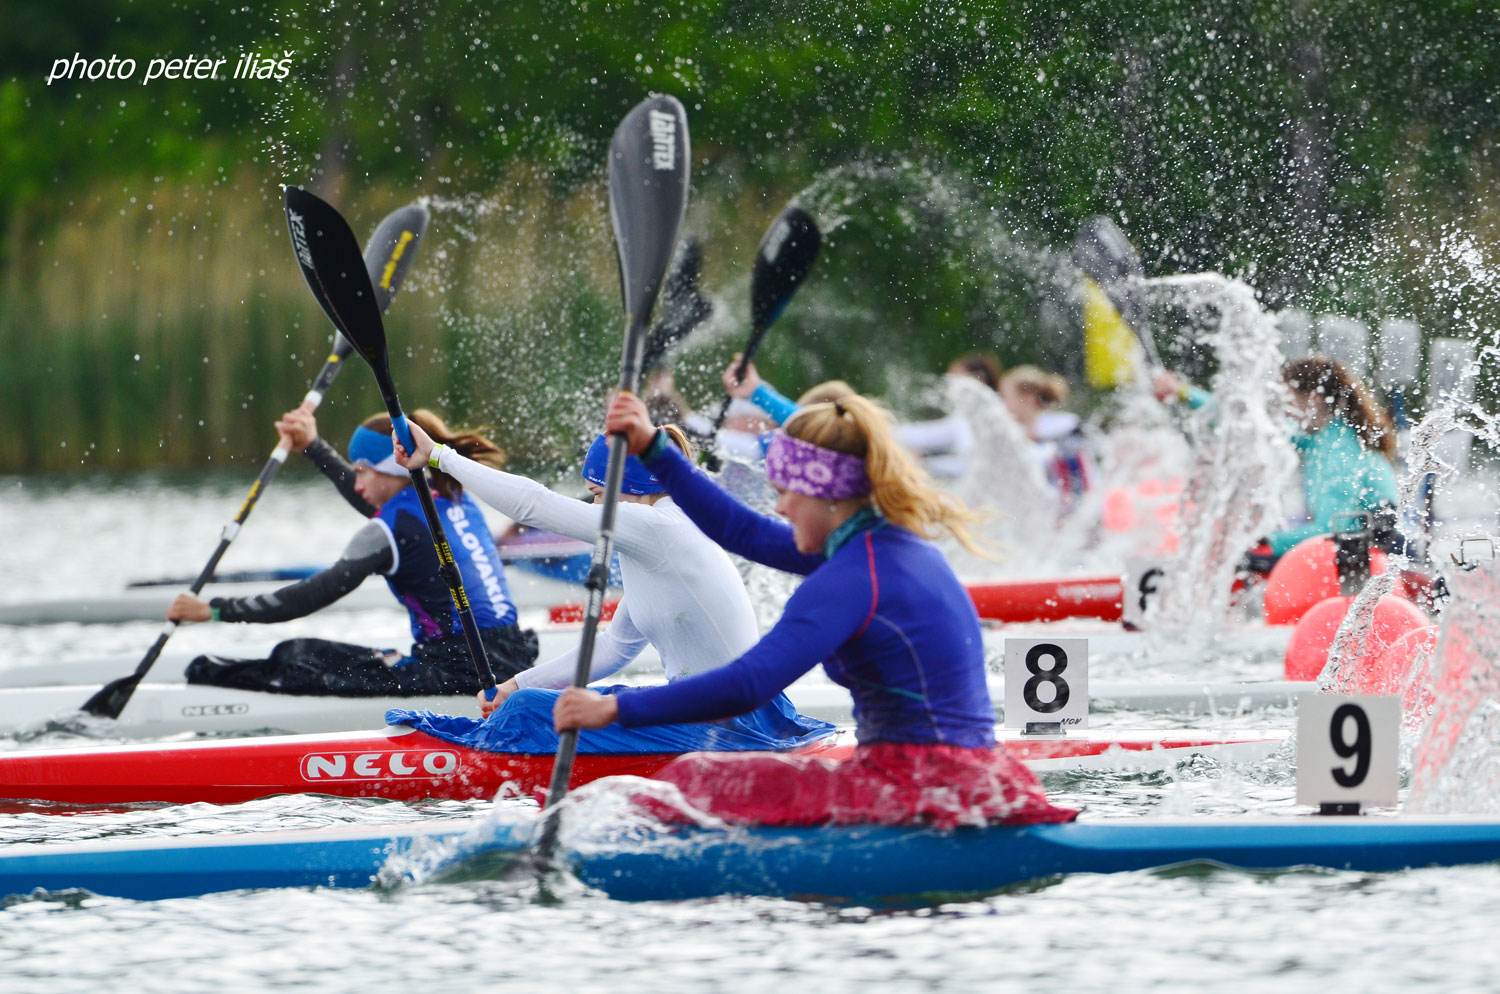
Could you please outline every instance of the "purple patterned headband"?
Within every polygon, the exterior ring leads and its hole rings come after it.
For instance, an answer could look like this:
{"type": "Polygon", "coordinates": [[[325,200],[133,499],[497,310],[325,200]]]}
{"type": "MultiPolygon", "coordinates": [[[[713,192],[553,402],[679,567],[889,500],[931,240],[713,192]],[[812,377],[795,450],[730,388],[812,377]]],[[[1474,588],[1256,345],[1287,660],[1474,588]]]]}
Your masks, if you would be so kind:
{"type": "Polygon", "coordinates": [[[868,494],[872,488],[863,459],[853,455],[837,452],[791,436],[779,430],[774,433],[766,453],[767,478],[776,487],[812,497],[836,500],[868,494]]]}

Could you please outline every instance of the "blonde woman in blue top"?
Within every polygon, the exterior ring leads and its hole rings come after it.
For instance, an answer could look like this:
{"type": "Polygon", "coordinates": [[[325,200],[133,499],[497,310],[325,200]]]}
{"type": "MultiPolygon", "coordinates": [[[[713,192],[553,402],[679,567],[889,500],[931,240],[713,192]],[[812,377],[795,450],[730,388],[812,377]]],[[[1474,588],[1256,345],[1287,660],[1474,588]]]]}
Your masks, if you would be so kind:
{"type": "Polygon", "coordinates": [[[574,687],[560,697],[554,716],[558,730],[598,728],[616,721],[627,728],[723,718],[755,709],[820,663],[830,678],[851,692],[858,744],[853,756],[841,762],[813,757],[694,754],[677,760],[656,776],[679,786],[689,803],[726,820],[768,824],[877,823],[941,825],[1071,820],[1075,813],[1049,804],[1032,774],[996,745],[980,626],[973,603],[930,537],[944,530],[967,542],[968,510],[932,486],[895,439],[883,410],[858,394],[808,406],[790,418],[766,450],[767,477],[778,492],[777,518],[761,515],[739,502],[697,469],[653,427],[642,401],[624,394],[612,403],[605,427],[628,435],[629,445],[693,522],[722,547],[761,563],[806,577],[771,630],[739,658],[721,668],[662,687],[622,690],[608,697],[574,687]]]}

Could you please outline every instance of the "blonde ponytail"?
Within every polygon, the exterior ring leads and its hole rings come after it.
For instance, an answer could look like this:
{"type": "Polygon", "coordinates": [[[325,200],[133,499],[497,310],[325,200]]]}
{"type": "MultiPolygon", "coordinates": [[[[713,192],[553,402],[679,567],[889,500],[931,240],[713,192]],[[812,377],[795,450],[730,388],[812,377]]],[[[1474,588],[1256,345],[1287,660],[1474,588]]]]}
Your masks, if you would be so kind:
{"type": "Polygon", "coordinates": [[[855,393],[833,401],[809,405],[788,419],[783,427],[788,435],[827,449],[862,458],[872,487],[871,498],[877,510],[891,523],[933,540],[946,530],[969,551],[982,556],[988,556],[967,526],[982,517],[955,498],[937,488],[896,439],[888,413],[874,401],[855,393]]]}

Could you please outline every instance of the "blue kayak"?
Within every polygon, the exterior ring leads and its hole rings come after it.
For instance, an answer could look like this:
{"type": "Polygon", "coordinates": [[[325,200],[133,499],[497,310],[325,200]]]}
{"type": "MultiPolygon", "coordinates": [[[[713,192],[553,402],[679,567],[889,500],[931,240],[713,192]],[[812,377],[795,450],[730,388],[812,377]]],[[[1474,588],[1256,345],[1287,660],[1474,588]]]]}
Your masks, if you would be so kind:
{"type": "MultiPolygon", "coordinates": [[[[870,826],[713,831],[693,829],[587,845],[561,854],[566,866],[585,883],[621,900],[676,900],[728,895],[757,895],[860,905],[913,905],[994,892],[1015,884],[1074,873],[1108,873],[1202,863],[1261,870],[1307,867],[1374,872],[1500,860],[1500,822],[1493,818],[1334,817],[1307,816],[1251,819],[1118,819],[1020,827],[1001,826],[941,831],[870,826]]],[[[534,826],[468,820],[413,826],[254,833],[196,839],[135,839],[75,844],[27,843],[0,847],[0,897],[80,889],[103,895],[150,900],[250,888],[370,886],[390,855],[431,849],[435,842],[468,858],[467,866],[490,868],[525,849],[534,826]]]]}

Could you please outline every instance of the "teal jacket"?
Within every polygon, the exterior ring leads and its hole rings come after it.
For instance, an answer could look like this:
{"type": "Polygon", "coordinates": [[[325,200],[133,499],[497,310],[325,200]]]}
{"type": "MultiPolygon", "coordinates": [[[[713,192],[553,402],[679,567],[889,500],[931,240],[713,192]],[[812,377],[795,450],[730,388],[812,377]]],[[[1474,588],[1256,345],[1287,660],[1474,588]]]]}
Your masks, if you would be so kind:
{"type": "Polygon", "coordinates": [[[1390,463],[1381,452],[1365,449],[1351,425],[1336,417],[1327,427],[1312,433],[1295,435],[1292,440],[1301,460],[1306,504],[1310,519],[1306,524],[1272,533],[1268,540],[1274,554],[1280,556],[1303,539],[1331,532],[1331,521],[1338,516],[1364,511],[1373,511],[1385,504],[1395,506],[1398,496],[1395,475],[1390,463]]]}

